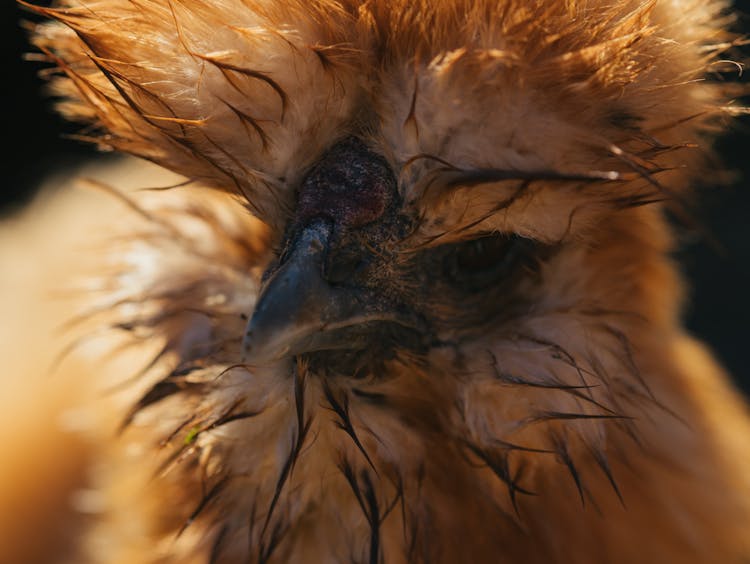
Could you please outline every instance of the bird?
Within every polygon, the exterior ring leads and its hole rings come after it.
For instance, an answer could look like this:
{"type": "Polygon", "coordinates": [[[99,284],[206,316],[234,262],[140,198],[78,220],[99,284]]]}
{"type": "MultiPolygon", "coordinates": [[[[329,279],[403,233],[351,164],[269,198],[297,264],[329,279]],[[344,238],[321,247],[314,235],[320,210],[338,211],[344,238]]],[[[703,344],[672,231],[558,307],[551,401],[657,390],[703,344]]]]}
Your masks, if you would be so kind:
{"type": "Polygon", "coordinates": [[[733,32],[730,6],[718,0],[305,0],[60,0],[51,7],[20,3],[45,19],[32,33],[62,115],[81,124],[79,138],[132,159],[96,168],[82,190],[65,190],[2,232],[27,247],[3,243],[3,262],[17,266],[32,248],[37,258],[27,290],[2,291],[18,334],[5,356],[8,376],[25,390],[6,395],[0,427],[6,462],[0,481],[3,551],[12,562],[495,563],[741,563],[750,558],[750,423],[744,400],[705,345],[689,335],[682,322],[686,283],[673,257],[677,223],[691,223],[691,185],[716,177],[710,143],[742,109],[738,83],[722,79],[743,40],[733,32]],[[46,362],[52,375],[34,378],[46,362]]]}

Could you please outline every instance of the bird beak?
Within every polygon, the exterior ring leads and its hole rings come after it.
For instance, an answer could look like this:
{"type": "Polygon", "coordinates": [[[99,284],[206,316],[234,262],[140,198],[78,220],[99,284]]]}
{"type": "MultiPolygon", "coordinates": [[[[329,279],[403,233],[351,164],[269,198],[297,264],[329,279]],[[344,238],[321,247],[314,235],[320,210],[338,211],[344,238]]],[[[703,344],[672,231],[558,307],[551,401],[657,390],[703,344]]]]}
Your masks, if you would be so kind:
{"type": "Polygon", "coordinates": [[[366,291],[351,287],[334,286],[324,279],[323,265],[332,229],[325,221],[316,221],[298,231],[282,263],[271,274],[262,286],[255,310],[247,325],[243,343],[243,363],[262,365],[285,357],[319,350],[350,349],[365,346],[367,334],[356,329],[372,321],[387,321],[392,315],[369,306],[372,302],[366,291]]]}

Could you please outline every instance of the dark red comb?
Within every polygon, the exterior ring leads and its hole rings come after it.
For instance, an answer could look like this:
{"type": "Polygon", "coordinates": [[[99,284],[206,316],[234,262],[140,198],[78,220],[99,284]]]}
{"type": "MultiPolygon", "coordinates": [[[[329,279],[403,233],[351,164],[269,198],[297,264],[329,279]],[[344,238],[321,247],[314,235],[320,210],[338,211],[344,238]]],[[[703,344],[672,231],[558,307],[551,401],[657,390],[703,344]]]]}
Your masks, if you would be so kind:
{"type": "Polygon", "coordinates": [[[368,147],[358,138],[349,137],[334,145],[310,171],[300,188],[297,208],[296,223],[305,224],[316,218],[326,218],[338,228],[350,229],[362,226],[379,219],[397,197],[397,184],[395,176],[387,161],[368,147]]]}

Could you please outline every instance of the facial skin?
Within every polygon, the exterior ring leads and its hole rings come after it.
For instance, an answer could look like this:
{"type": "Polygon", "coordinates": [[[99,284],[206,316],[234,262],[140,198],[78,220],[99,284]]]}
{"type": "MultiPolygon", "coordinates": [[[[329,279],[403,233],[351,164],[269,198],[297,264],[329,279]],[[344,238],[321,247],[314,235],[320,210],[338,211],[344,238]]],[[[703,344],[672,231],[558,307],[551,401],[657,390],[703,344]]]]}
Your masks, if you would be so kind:
{"type": "Polygon", "coordinates": [[[449,340],[497,321],[499,316],[519,315],[524,305],[519,278],[531,279],[537,258],[533,242],[509,235],[487,235],[462,243],[439,245],[433,249],[410,250],[408,238],[416,219],[405,215],[395,176],[386,161],[354,137],[336,144],[311,171],[300,188],[296,212],[281,247],[280,256],[266,272],[258,304],[249,323],[244,344],[246,362],[252,364],[284,357],[326,351],[338,351],[318,358],[313,353],[308,360],[327,371],[359,373],[393,356],[396,347],[423,353],[432,347],[450,345],[449,340]],[[489,307],[478,308],[475,300],[480,294],[489,307]],[[356,363],[345,368],[340,363],[356,363]]]}

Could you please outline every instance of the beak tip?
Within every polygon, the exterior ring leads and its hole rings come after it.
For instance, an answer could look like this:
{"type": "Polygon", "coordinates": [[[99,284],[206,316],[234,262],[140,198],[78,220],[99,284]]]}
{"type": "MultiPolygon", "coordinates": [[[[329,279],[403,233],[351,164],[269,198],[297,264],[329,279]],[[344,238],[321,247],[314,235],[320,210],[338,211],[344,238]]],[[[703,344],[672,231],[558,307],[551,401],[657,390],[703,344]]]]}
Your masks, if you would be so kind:
{"type": "Polygon", "coordinates": [[[245,333],[242,343],[241,354],[242,364],[257,364],[259,359],[257,354],[262,351],[262,347],[258,346],[257,340],[257,336],[251,328],[248,328],[245,333]]]}
{"type": "Polygon", "coordinates": [[[290,350],[290,346],[285,343],[284,335],[277,335],[275,331],[261,332],[252,327],[252,320],[250,326],[246,331],[242,344],[241,355],[242,363],[257,366],[268,364],[280,360],[289,354],[290,350]]]}

